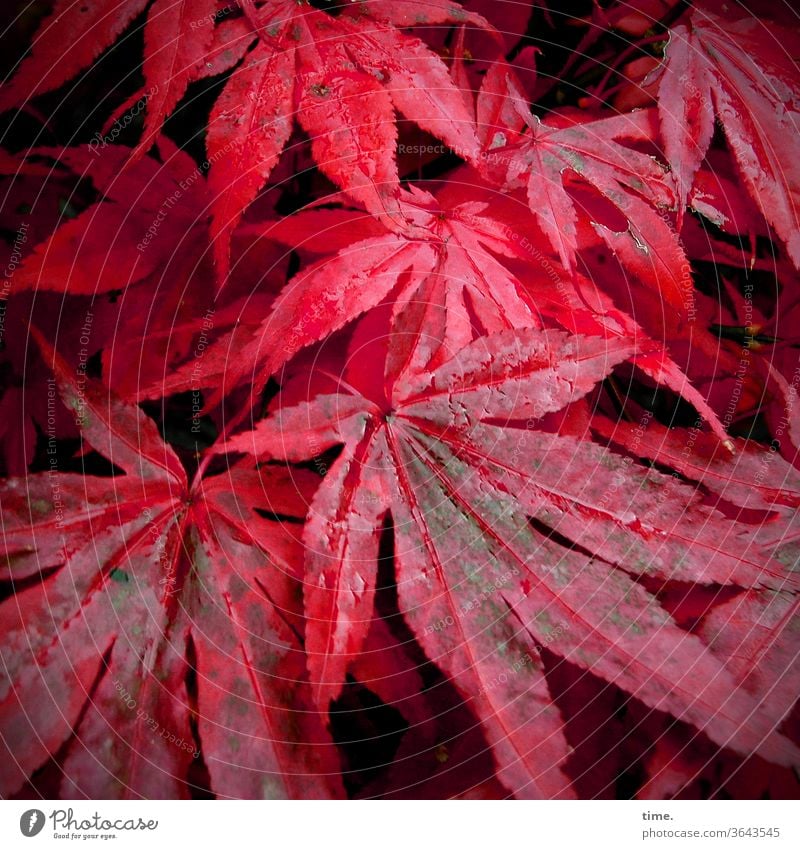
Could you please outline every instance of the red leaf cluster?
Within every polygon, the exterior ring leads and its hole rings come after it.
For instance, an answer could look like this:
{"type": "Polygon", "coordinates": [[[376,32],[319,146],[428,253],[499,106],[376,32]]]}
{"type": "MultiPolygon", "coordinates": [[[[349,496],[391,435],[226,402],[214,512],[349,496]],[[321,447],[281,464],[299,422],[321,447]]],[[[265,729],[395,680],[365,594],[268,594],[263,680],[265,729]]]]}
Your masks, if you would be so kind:
{"type": "Polygon", "coordinates": [[[779,7],[752,12],[713,0],[586,4],[586,16],[557,14],[539,3],[390,0],[59,0],[16,19],[29,44],[0,90],[5,278],[0,283],[0,505],[0,796],[292,798],[391,797],[528,798],[798,796],[800,505],[800,312],[800,83],[797,21],[779,7]]]}

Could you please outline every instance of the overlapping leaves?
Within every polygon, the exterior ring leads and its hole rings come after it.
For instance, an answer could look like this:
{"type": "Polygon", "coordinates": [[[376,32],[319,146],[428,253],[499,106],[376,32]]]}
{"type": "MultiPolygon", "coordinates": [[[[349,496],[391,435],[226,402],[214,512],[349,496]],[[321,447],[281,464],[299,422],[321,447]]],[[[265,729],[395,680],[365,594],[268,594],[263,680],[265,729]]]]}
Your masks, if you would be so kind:
{"type": "MultiPolygon", "coordinates": [[[[141,89],[115,108],[112,119],[141,97],[147,106],[138,144],[49,147],[1,157],[3,179],[45,180],[50,172],[89,180],[93,199],[23,256],[13,254],[5,294],[27,322],[43,292],[43,309],[103,302],[92,351],[100,383],[72,372],[37,334],[43,355],[20,353],[13,367],[28,375],[52,368],[56,380],[39,389],[67,402],[84,443],[78,457],[26,415],[20,457],[53,468],[2,481],[3,672],[0,678],[1,794],[20,793],[55,758],[63,796],[335,797],[352,790],[331,710],[359,680],[397,708],[408,727],[400,753],[436,740],[430,665],[453,692],[462,726],[474,732],[455,759],[486,746],[490,765],[472,794],[570,798],[580,792],[586,746],[575,744],[576,702],[594,692],[603,729],[618,722],[617,692],[659,739],[642,757],[645,796],[677,791],[697,767],[685,746],[797,769],[800,754],[790,718],[797,691],[798,475],[797,348],[790,319],[797,309],[797,76],[791,54],[795,36],[775,23],[738,18],[713,0],[685,9],[638,3],[594,9],[587,50],[610,28],[638,38],[653,26],[666,45],[643,57],[651,77],[619,83],[640,109],[616,115],[601,102],[532,112],[530,101],[554,82],[517,77],[501,50],[524,67],[534,48],[492,28],[502,17],[493,4],[367,0],[359,3],[57,0],[0,98],[0,110],[24,107],[114,56],[114,44],[138,18],[145,26],[141,89]],[[226,436],[206,454],[173,449],[135,402],[147,397],[169,407],[175,393],[190,393],[194,417],[209,414],[226,436]],[[196,82],[221,74],[199,164],[160,133],[196,82]],[[439,150],[438,181],[403,183],[414,160],[398,153],[404,138],[439,150]],[[396,625],[377,601],[380,580],[396,591],[396,625]],[[311,184],[312,206],[292,216],[298,197],[311,184]],[[700,415],[687,431],[685,401],[700,415]]],[[[392,791],[411,774],[403,754],[375,786],[392,791]]],[[[1,398],[4,412],[32,391],[14,384],[1,398]]]]}
{"type": "Polygon", "coordinates": [[[86,447],[103,454],[118,472],[113,478],[52,471],[4,481],[0,490],[3,507],[3,579],[21,583],[18,592],[0,605],[5,663],[0,681],[0,717],[3,751],[0,790],[5,797],[21,789],[28,777],[63,746],[63,796],[188,798],[192,790],[191,765],[201,752],[215,793],[236,798],[330,797],[340,793],[338,759],[309,698],[296,598],[297,542],[281,523],[262,518],[256,510],[303,519],[304,500],[283,472],[233,468],[223,477],[196,477],[191,484],[178,458],[141,412],[112,398],[90,383],[78,384],[61,362],[55,361],[56,379],[65,402],[78,417],[86,447]]]}
{"type": "Polygon", "coordinates": [[[537,430],[539,419],[580,398],[634,350],[628,344],[533,330],[500,332],[475,341],[435,371],[397,382],[395,369],[415,343],[415,334],[396,330],[389,347],[383,395],[372,385],[362,395],[345,392],[278,409],[253,431],[234,438],[225,447],[268,459],[302,462],[340,443],[344,449],[315,495],[304,533],[309,668],[321,708],[339,692],[349,665],[360,652],[372,618],[379,531],[387,514],[393,519],[399,606],[428,655],[445,669],[480,716],[497,760],[499,777],[519,796],[554,797],[571,794],[562,768],[569,754],[560,716],[549,695],[538,647],[546,644],[552,652],[615,683],[648,704],[698,726],[716,742],[787,765],[797,760],[794,745],[774,734],[772,723],[752,721],[758,703],[697,637],[681,630],[636,579],[650,578],[752,588],[794,589],[798,578],[758,540],[759,525],[748,528],[703,505],[691,488],[636,466],[594,444],[537,430]],[[610,498],[609,484],[636,497],[610,498]]]}

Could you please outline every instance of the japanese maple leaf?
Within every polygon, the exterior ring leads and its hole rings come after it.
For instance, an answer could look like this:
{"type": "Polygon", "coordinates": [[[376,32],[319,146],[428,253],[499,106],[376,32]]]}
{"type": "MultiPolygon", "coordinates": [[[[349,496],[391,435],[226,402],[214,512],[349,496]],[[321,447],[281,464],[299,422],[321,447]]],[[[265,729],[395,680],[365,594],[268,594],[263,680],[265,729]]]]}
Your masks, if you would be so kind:
{"type": "Polygon", "coordinates": [[[534,216],[568,271],[575,270],[579,241],[579,214],[587,216],[596,230],[626,268],[640,280],[655,282],[666,301],[680,310],[687,311],[692,288],[690,267],[675,232],[663,212],[675,208],[675,194],[664,167],[652,156],[635,149],[632,144],[653,144],[655,134],[647,111],[594,119],[571,120],[561,116],[549,124],[532,115],[511,72],[505,70],[500,81],[492,74],[493,86],[480,90],[477,112],[493,127],[488,148],[484,153],[484,170],[512,188],[524,186],[534,216]],[[504,132],[496,128],[502,121],[513,121],[504,132]],[[517,132],[520,119],[528,129],[527,134],[517,132]]]}
{"type": "Polygon", "coordinates": [[[800,267],[800,219],[797,214],[800,195],[800,166],[791,146],[800,126],[800,93],[794,55],[784,45],[789,34],[764,19],[752,18],[731,22],[705,10],[696,9],[687,23],[671,29],[658,91],[658,106],[666,156],[676,177],[682,207],[685,203],[699,168],[712,142],[715,114],[722,125],[747,188],[767,221],[782,239],[795,266],[800,267]]]}
{"type": "Polygon", "coordinates": [[[58,0],[50,15],[45,17],[33,39],[31,52],[20,64],[11,82],[0,90],[0,111],[19,106],[30,98],[55,90],[91,65],[104,50],[113,44],[135,18],[150,4],[144,29],[145,46],[142,70],[147,86],[123,106],[123,112],[143,96],[147,103],[144,135],[136,153],[140,155],[155,141],[165,120],[185,94],[190,83],[231,67],[255,34],[243,19],[228,20],[217,14],[225,6],[217,0],[122,0],[58,0]]]}
{"type": "Polygon", "coordinates": [[[144,132],[140,145],[142,151],[149,147],[160,133],[164,121],[183,97],[190,82],[198,77],[197,71],[211,50],[214,39],[217,0],[155,0],[149,11],[144,30],[145,46],[143,73],[151,93],[148,100],[144,132]]]}
{"type": "MultiPolygon", "coordinates": [[[[336,17],[294,0],[272,0],[260,4],[247,0],[241,5],[260,41],[230,78],[212,112],[207,141],[215,203],[213,234],[220,237],[217,248],[221,280],[227,276],[229,236],[245,209],[268,178],[290,134],[295,112],[302,127],[311,135],[314,155],[322,171],[372,209],[398,222],[395,108],[426,130],[438,136],[464,158],[475,162],[478,150],[473,121],[443,61],[420,40],[395,28],[416,23],[470,23],[492,30],[484,19],[453,2],[424,4],[426,9],[401,12],[382,2],[364,2],[336,17]]],[[[135,154],[140,155],[157,136],[166,116],[172,111],[192,81],[231,66],[225,50],[236,59],[248,41],[248,25],[240,20],[216,22],[216,1],[157,0],[150,7],[145,28],[144,71],[148,104],[144,136],[135,154]]],[[[83,2],[62,0],[34,38],[34,48],[0,98],[0,110],[17,106],[27,98],[55,89],[86,67],[119,36],[149,0],[83,2]],[[63,61],[53,62],[65,42],[71,46],[63,61]]]]}
{"type": "MultiPolygon", "coordinates": [[[[517,278],[496,256],[529,256],[516,234],[504,222],[492,216],[486,202],[466,202],[441,207],[429,193],[414,189],[400,200],[404,216],[427,238],[390,232],[360,240],[342,249],[336,256],[318,261],[289,281],[258,329],[242,342],[240,330],[219,338],[208,353],[203,379],[208,386],[216,375],[224,376],[223,389],[229,390],[246,377],[260,384],[306,346],[318,342],[391,296],[394,322],[403,322],[407,333],[414,324],[417,343],[407,350],[407,368],[434,366],[455,353],[477,335],[517,327],[541,326],[534,304],[517,278]]],[[[188,367],[168,376],[163,391],[182,391],[191,377],[188,367]]]]}
{"type": "MultiPolygon", "coordinates": [[[[293,0],[275,0],[256,7],[251,0],[243,6],[258,27],[259,42],[228,80],[210,116],[207,140],[208,158],[212,165],[209,182],[215,198],[212,227],[221,279],[227,274],[229,237],[245,210],[268,179],[292,131],[294,115],[311,138],[313,157],[322,172],[395,228],[404,225],[398,202],[399,180],[395,158],[397,137],[395,109],[446,143],[464,159],[475,161],[479,150],[473,120],[443,61],[419,39],[399,31],[385,19],[407,25],[407,18],[384,3],[360,3],[337,18],[293,0]]],[[[489,27],[481,17],[465,13],[457,3],[431,3],[425,20],[457,22],[472,21],[489,27]]]]}
{"type": "MultiPolygon", "coordinates": [[[[404,216],[429,237],[423,240],[401,233],[380,233],[381,224],[359,212],[343,210],[312,210],[274,222],[251,224],[240,232],[273,238],[293,249],[338,250],[335,256],[322,258],[291,280],[259,327],[241,327],[217,340],[204,363],[203,385],[216,393],[232,389],[247,377],[258,386],[305,346],[317,342],[385,299],[392,300],[393,323],[416,328],[416,344],[408,348],[405,368],[435,367],[479,335],[516,327],[541,327],[548,319],[575,333],[637,340],[636,366],[658,383],[678,393],[698,410],[722,442],[728,437],[716,413],[669,354],[665,345],[658,343],[589,280],[576,272],[569,276],[548,253],[538,229],[531,227],[515,201],[483,200],[493,194],[472,186],[442,189],[438,198],[414,188],[401,199],[404,216]]],[[[187,391],[197,379],[197,371],[189,367],[179,369],[153,390],[161,393],[187,391]]]]}
{"type": "Polygon", "coordinates": [[[61,750],[64,796],[177,798],[190,795],[189,767],[201,751],[215,794],[234,798],[327,797],[340,794],[337,758],[307,695],[301,618],[294,602],[297,541],[280,522],[262,518],[257,509],[303,521],[302,476],[289,483],[286,471],[232,467],[228,475],[188,477],[176,455],[159,437],[155,425],[135,407],[125,405],[88,380],[77,385],[65,365],[48,352],[63,399],[81,423],[85,445],[106,457],[118,473],[112,478],[49,471],[0,484],[3,515],[2,580],[27,583],[0,605],[3,669],[0,678],[0,793],[6,797],[18,791],[33,772],[61,750]]]}
{"type": "Polygon", "coordinates": [[[50,15],[43,20],[33,39],[31,51],[20,64],[12,80],[0,89],[0,112],[17,107],[30,98],[55,90],[91,64],[126,28],[146,7],[150,0],[57,0],[50,15]]]}
{"type": "Polygon", "coordinates": [[[104,148],[116,137],[115,128],[126,125],[146,107],[144,132],[141,140],[131,154],[131,164],[140,158],[157,139],[166,119],[191,83],[229,71],[241,60],[256,37],[255,32],[245,18],[218,17],[226,11],[230,12],[233,7],[225,4],[225,0],[214,0],[215,14],[198,17],[186,15],[187,5],[155,3],[146,25],[146,55],[142,70],[148,85],[138,89],[114,109],[94,138],[94,142],[104,148]],[[212,26],[214,19],[220,20],[217,26],[212,26]],[[162,78],[166,73],[172,75],[167,79],[162,78]]]}
{"type": "MultiPolygon", "coordinates": [[[[549,279],[541,282],[531,277],[529,291],[540,313],[572,333],[631,340],[635,342],[638,350],[633,361],[638,369],[658,384],[675,392],[696,409],[714,432],[718,441],[730,447],[728,435],[717,413],[670,354],[670,348],[682,339],[674,330],[659,343],[627,313],[615,307],[613,299],[591,281],[577,272],[568,278],[557,277],[558,284],[554,289],[549,279]]],[[[689,333],[693,341],[703,336],[694,326],[684,330],[683,336],[689,333]]]]}
{"type": "Polygon", "coordinates": [[[109,146],[99,156],[90,145],[63,149],[42,148],[31,152],[53,157],[75,174],[90,179],[103,197],[75,217],[60,224],[50,238],[39,244],[25,259],[15,275],[15,286],[20,291],[31,289],[64,292],[74,295],[91,295],[125,288],[141,281],[168,263],[180,247],[186,245],[200,229],[206,202],[205,182],[200,171],[188,155],[176,149],[173,143],[162,137],[158,148],[165,161],[164,165],[151,158],[142,159],[128,169],[123,168],[131,150],[122,146],[109,146]]]}
{"type": "Polygon", "coordinates": [[[796,594],[786,593],[748,591],[717,607],[702,622],[701,635],[711,649],[739,680],[747,691],[760,698],[763,711],[777,728],[795,705],[800,684],[800,666],[797,661],[796,633],[800,623],[800,600],[796,594]]]}
{"type": "MultiPolygon", "coordinates": [[[[225,448],[283,461],[305,461],[339,444],[343,448],[314,497],[306,527],[305,603],[309,668],[320,708],[338,693],[348,668],[361,649],[372,618],[379,531],[389,512],[394,523],[396,576],[400,609],[427,654],[448,674],[483,722],[502,780],[517,796],[564,797],[572,793],[562,769],[569,753],[561,718],[550,697],[539,650],[541,646],[615,684],[651,706],[697,726],[718,743],[783,763],[797,762],[800,752],[757,712],[758,700],[742,690],[700,639],[679,627],[636,579],[645,576],[694,582],[776,587],[795,586],[798,579],[756,546],[752,530],[705,506],[695,490],[658,472],[635,466],[596,444],[537,430],[537,419],[581,397],[634,351],[628,343],[531,329],[495,333],[475,341],[435,370],[396,380],[389,369],[383,391],[368,379],[363,395],[359,392],[360,366],[352,364],[342,381],[354,389],[277,409],[250,432],[234,437],[225,448]]],[[[401,360],[407,336],[396,330],[388,344],[388,369],[401,360]]]]}
{"type": "Polygon", "coordinates": [[[800,530],[800,518],[794,514],[800,504],[800,472],[774,452],[766,454],[758,444],[742,439],[732,441],[736,452],[731,457],[714,437],[697,429],[666,428],[650,418],[644,427],[628,422],[612,423],[598,415],[593,421],[593,428],[599,433],[632,454],[656,462],[673,469],[689,480],[701,482],[704,488],[737,507],[752,511],[782,511],[790,521],[781,527],[785,535],[796,524],[800,530]],[[692,450],[686,451],[687,443],[692,450]]]}

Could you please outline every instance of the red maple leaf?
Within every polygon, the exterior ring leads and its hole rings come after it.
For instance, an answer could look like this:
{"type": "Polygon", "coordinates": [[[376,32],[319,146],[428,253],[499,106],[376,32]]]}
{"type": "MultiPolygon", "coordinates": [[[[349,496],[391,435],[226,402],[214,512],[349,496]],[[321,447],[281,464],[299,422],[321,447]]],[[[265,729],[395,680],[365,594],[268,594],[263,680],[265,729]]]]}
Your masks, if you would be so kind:
{"type": "Polygon", "coordinates": [[[496,758],[499,776],[517,796],[547,797],[571,795],[563,769],[569,751],[559,715],[551,701],[539,653],[541,646],[617,684],[649,705],[696,725],[718,743],[788,765],[795,756],[793,744],[772,734],[773,724],[753,719],[754,702],[700,640],[680,628],[634,578],[643,577],[751,587],[790,587],[797,580],[759,544],[756,532],[703,505],[691,488],[636,466],[594,444],[537,430],[536,421],[581,397],[634,351],[627,343],[539,330],[504,331],[476,340],[433,372],[398,380],[396,370],[417,334],[395,328],[389,343],[383,392],[372,382],[359,394],[357,366],[344,374],[354,391],[320,395],[300,404],[279,407],[252,431],[233,438],[223,448],[284,461],[306,461],[338,444],[344,447],[315,496],[304,532],[309,670],[321,708],[339,693],[349,665],[360,652],[371,621],[379,531],[387,513],[393,518],[399,606],[421,646],[450,675],[481,718],[496,758]],[[590,469],[606,468],[615,488],[632,495],[610,499],[608,478],[591,478],[590,469]]]}
{"type": "Polygon", "coordinates": [[[800,122],[800,91],[794,59],[776,45],[783,39],[793,39],[795,34],[782,32],[779,26],[745,17],[733,23],[701,8],[694,11],[687,23],[671,29],[658,91],[658,107],[666,154],[676,176],[682,209],[700,166],[711,145],[715,116],[719,119],[747,188],[762,213],[785,243],[794,265],[800,268],[800,219],[798,212],[800,185],[797,158],[784,150],[784,144],[796,135],[800,122]]]}
{"type": "Polygon", "coordinates": [[[0,97],[6,128],[0,158],[4,274],[0,278],[0,749],[0,795],[15,797],[422,798],[773,797],[798,795],[797,679],[800,404],[798,166],[794,149],[799,105],[797,20],[776,5],[751,14],[717,0],[610,0],[578,18],[536,2],[377,0],[56,0],[20,9],[10,26],[22,47],[0,97]]]}
{"type": "Polygon", "coordinates": [[[0,605],[7,660],[0,683],[3,760],[0,787],[4,796],[14,793],[58,749],[65,745],[63,794],[106,798],[150,796],[187,797],[191,789],[190,766],[201,748],[215,793],[238,798],[329,797],[341,793],[334,747],[310,707],[300,615],[295,603],[297,542],[281,523],[260,517],[257,510],[303,519],[303,500],[278,468],[260,472],[233,466],[226,475],[188,477],[176,455],[160,438],[152,421],[87,380],[80,382],[44,344],[64,400],[79,421],[86,446],[105,456],[118,472],[111,478],[53,471],[2,482],[4,581],[43,577],[0,605]]]}
{"type": "MultiPolygon", "coordinates": [[[[370,210],[398,228],[405,225],[398,200],[399,178],[395,158],[397,139],[395,109],[441,139],[465,159],[475,161],[479,149],[472,120],[444,62],[421,41],[383,22],[384,17],[406,26],[413,9],[393,13],[387,3],[363,3],[336,18],[288,0],[265,4],[257,10],[251,1],[244,5],[258,29],[260,41],[227,83],[210,117],[207,145],[211,169],[210,186],[215,195],[212,235],[217,239],[217,256],[223,278],[227,268],[226,252],[231,232],[268,178],[292,132],[294,115],[311,138],[313,155],[321,170],[370,210]]],[[[465,13],[456,3],[427,4],[424,22],[469,21],[484,23],[479,17],[465,13]]]]}

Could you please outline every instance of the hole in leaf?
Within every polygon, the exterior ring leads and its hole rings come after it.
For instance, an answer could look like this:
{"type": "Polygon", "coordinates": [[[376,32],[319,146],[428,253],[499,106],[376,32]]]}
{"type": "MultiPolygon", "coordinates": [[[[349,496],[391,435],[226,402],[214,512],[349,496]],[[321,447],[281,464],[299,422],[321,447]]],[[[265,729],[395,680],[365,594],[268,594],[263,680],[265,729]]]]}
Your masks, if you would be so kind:
{"type": "Polygon", "coordinates": [[[397,709],[383,703],[380,698],[367,688],[349,677],[340,697],[331,706],[330,713],[332,734],[343,753],[346,765],[344,776],[345,785],[351,794],[359,791],[382,771],[390,767],[408,724],[397,709]]]}
{"type": "Polygon", "coordinates": [[[191,634],[187,640],[186,651],[187,672],[185,681],[188,705],[190,709],[189,722],[195,749],[198,756],[192,758],[186,778],[193,799],[212,799],[216,798],[210,787],[210,775],[204,760],[197,723],[198,709],[198,685],[196,649],[191,634]]]}

